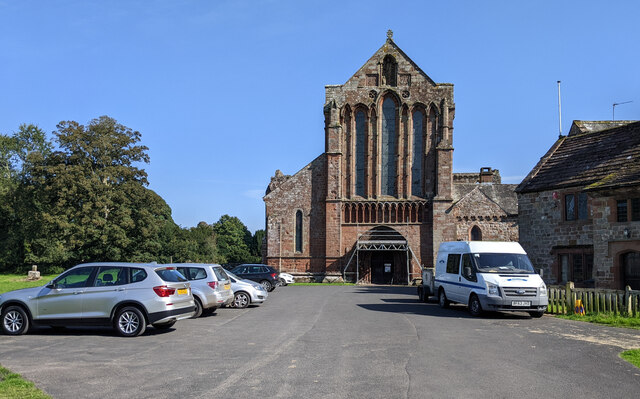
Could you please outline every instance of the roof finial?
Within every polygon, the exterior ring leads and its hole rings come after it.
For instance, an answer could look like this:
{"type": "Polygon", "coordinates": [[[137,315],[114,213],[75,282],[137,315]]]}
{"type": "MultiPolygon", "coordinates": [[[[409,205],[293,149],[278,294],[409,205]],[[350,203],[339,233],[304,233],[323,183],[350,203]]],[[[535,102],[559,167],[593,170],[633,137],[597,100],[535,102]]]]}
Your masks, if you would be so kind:
{"type": "Polygon", "coordinates": [[[393,32],[390,28],[387,32],[387,38],[388,40],[392,40],[393,36],[393,32]]]}

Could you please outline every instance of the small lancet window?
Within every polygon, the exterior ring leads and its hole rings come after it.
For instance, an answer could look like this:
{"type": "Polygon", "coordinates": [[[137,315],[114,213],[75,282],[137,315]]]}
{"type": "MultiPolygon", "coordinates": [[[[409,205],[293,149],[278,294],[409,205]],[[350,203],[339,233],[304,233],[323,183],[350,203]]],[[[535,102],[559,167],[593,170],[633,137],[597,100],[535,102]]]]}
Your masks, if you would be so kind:
{"type": "Polygon", "coordinates": [[[395,58],[390,55],[386,55],[383,61],[383,84],[390,86],[397,86],[397,64],[395,58]]]}
{"type": "Polygon", "coordinates": [[[295,252],[300,253],[302,252],[302,246],[303,242],[302,235],[302,212],[303,211],[299,210],[296,212],[295,225],[295,252]]]}

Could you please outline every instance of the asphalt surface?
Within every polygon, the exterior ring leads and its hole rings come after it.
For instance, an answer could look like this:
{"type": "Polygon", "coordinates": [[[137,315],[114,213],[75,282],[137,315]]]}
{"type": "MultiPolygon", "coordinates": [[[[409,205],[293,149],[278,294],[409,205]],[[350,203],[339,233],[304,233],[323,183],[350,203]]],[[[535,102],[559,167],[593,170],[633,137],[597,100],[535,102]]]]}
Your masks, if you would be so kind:
{"type": "Polygon", "coordinates": [[[55,398],[406,398],[463,398],[476,397],[505,398],[637,398],[640,391],[640,370],[618,357],[624,349],[640,348],[640,330],[619,329],[546,317],[533,319],[526,314],[498,313],[479,318],[471,318],[463,305],[441,310],[436,303],[419,303],[413,287],[289,286],[276,289],[264,305],[243,309],[219,309],[215,315],[178,322],[171,330],[159,332],[149,327],[144,336],[124,339],[105,329],[69,329],[59,331],[43,328],[20,337],[0,336],[0,364],[22,375],[55,398]]]}

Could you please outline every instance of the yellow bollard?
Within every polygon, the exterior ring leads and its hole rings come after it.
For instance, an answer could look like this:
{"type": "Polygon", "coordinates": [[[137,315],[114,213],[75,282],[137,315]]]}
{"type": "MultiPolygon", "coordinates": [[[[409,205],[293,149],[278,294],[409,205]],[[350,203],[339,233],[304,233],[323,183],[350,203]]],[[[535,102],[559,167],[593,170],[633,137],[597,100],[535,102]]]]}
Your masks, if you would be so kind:
{"type": "Polygon", "coordinates": [[[585,315],[585,310],[581,300],[577,299],[579,300],[575,300],[575,314],[577,314],[583,316],[585,315]]]}

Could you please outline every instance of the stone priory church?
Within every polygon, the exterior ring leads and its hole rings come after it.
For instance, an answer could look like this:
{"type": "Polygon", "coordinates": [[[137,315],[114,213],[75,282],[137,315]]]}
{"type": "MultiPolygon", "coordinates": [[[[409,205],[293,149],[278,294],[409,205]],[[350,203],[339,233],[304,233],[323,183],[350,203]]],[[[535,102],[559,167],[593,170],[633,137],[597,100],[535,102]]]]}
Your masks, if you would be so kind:
{"type": "Polygon", "coordinates": [[[501,184],[499,171],[484,166],[475,173],[452,173],[454,103],[452,83],[435,83],[395,43],[389,30],[386,42],[344,85],[326,85],[326,100],[324,105],[325,135],[325,152],[293,175],[285,175],[279,171],[272,177],[264,198],[266,209],[266,237],[263,249],[263,261],[281,271],[320,280],[339,276],[346,280],[378,284],[406,284],[419,277],[422,267],[432,267],[440,242],[456,240],[502,240],[513,241],[518,239],[516,185],[501,184]]]}

